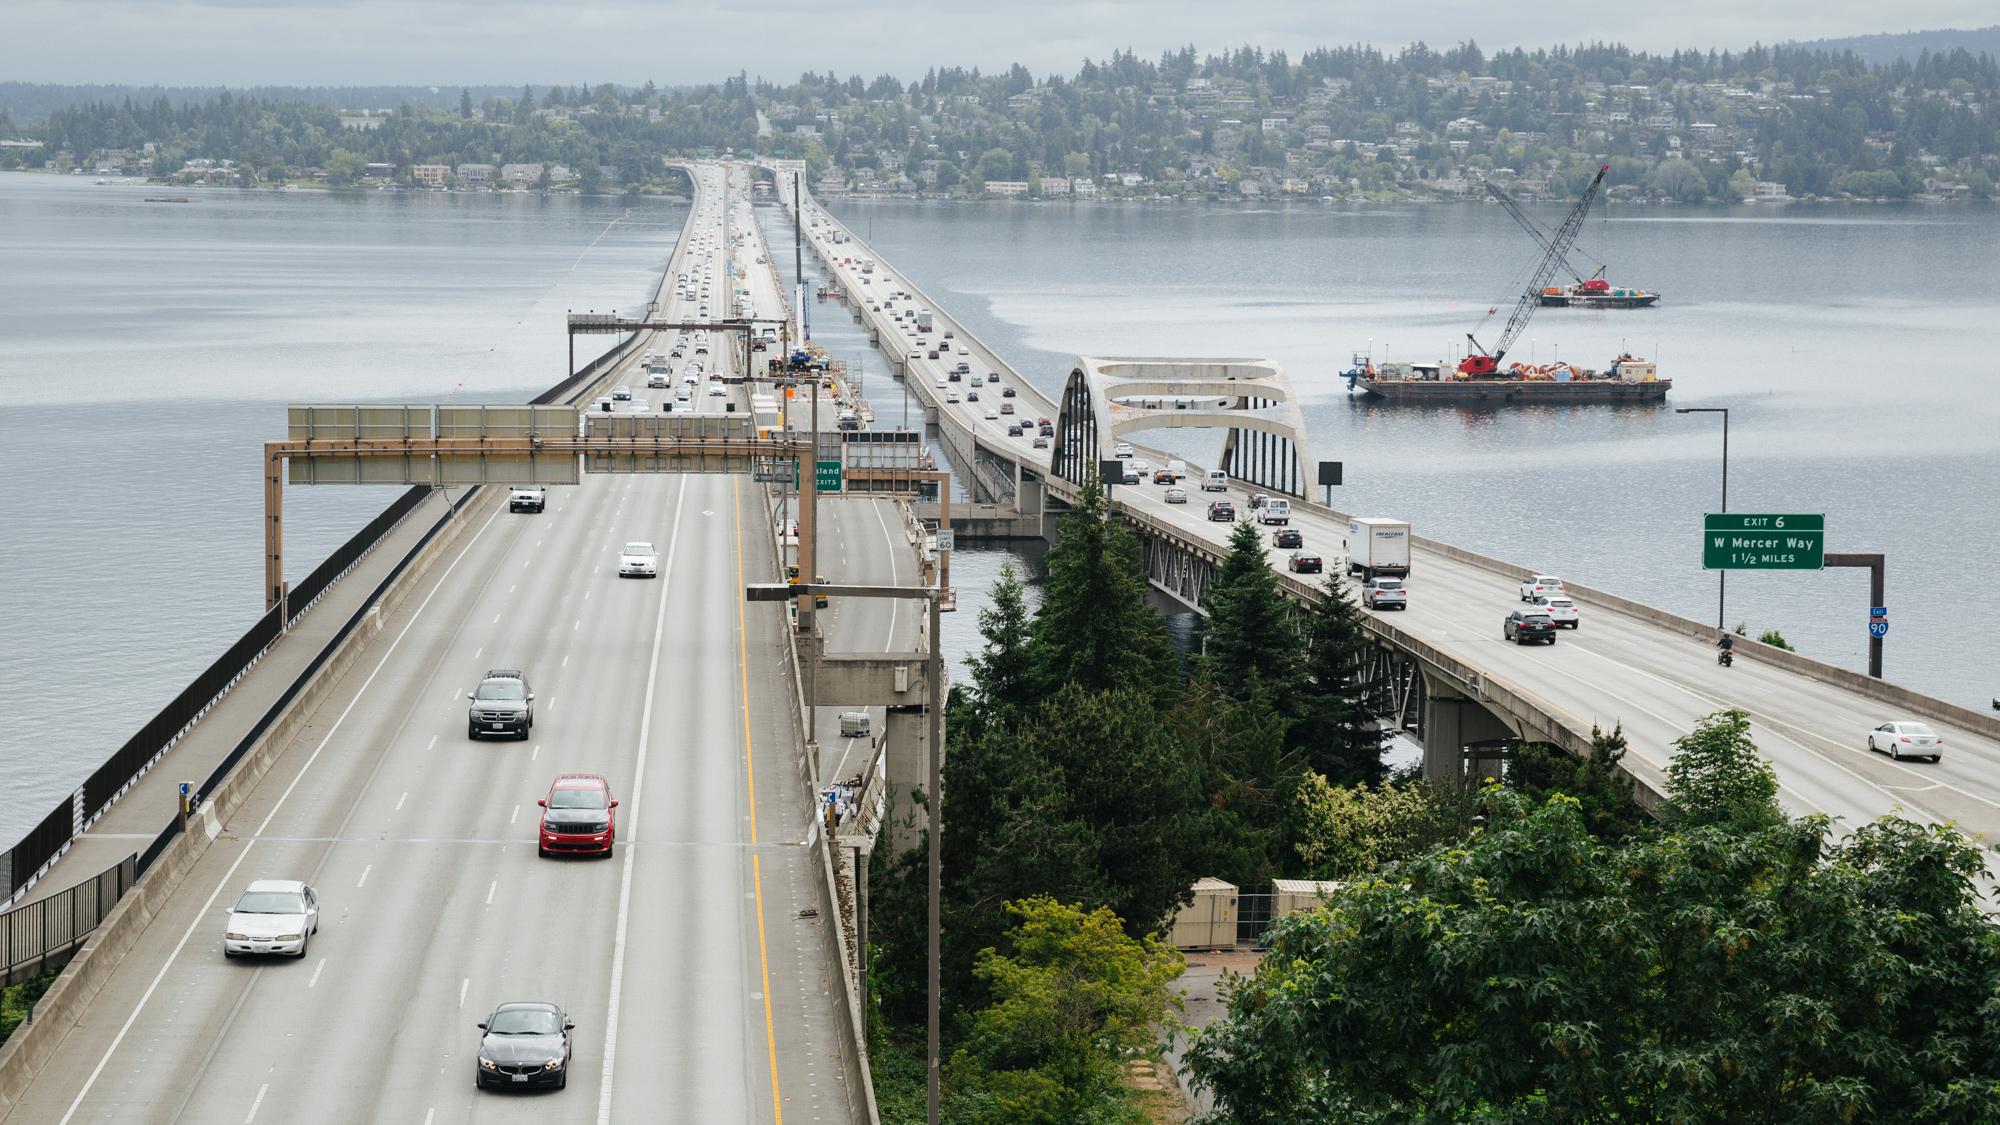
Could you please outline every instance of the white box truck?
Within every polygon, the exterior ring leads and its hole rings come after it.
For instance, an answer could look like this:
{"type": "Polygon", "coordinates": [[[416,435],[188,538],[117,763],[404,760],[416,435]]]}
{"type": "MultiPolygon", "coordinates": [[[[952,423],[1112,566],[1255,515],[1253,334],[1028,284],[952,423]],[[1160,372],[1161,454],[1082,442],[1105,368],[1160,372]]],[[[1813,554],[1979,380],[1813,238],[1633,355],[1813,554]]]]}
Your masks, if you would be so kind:
{"type": "Polygon", "coordinates": [[[1357,518],[1350,519],[1343,547],[1348,560],[1347,569],[1349,574],[1371,578],[1377,576],[1407,576],[1411,568],[1411,530],[1409,522],[1383,518],[1357,518]]]}

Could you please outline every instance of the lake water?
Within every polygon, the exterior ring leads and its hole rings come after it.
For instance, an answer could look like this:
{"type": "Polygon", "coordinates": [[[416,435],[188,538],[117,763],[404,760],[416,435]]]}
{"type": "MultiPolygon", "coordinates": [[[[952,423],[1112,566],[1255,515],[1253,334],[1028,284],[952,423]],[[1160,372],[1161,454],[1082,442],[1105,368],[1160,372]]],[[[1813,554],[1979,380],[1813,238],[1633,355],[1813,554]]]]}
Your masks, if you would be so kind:
{"type": "MultiPolygon", "coordinates": [[[[9,636],[0,653],[8,719],[0,728],[0,775],[13,798],[0,813],[0,846],[7,846],[237,638],[262,612],[260,443],[283,435],[287,402],[396,401],[521,401],[561,379],[566,361],[565,310],[643,305],[669,257],[687,208],[665,199],[203,190],[201,205],[145,204],[145,186],[96,186],[86,178],[0,173],[0,458],[9,492],[9,533],[0,540],[0,577],[9,636]]],[[[396,496],[394,488],[291,489],[286,499],[288,574],[296,581],[396,496]]],[[[580,338],[579,356],[594,356],[609,338],[580,338]]]]}
{"type": "MultiPolygon", "coordinates": [[[[2000,316],[2000,215],[1990,206],[1617,207],[1593,213],[1580,245],[1614,280],[1663,293],[1658,309],[1625,311],[1540,310],[1509,358],[1602,367],[1624,350],[1657,361],[1674,386],[1666,406],[1503,408],[1371,405],[1337,377],[1357,351],[1405,361],[1463,356],[1467,329],[1491,345],[1535,256],[1527,238],[1498,206],[964,204],[837,200],[828,208],[1053,396],[1077,355],[1272,357],[1299,389],[1315,458],[1346,463],[1335,506],[1361,514],[1406,518],[1422,533],[1710,621],[1716,618],[1717,577],[1699,566],[1700,517],[1720,505],[1722,434],[1717,415],[1675,415],[1674,406],[1730,408],[1729,510],[1826,513],[1829,550],[1887,552],[1890,622],[1884,670],[1892,680],[1980,709],[2000,693],[2000,588],[1992,580],[2000,518],[2000,358],[1986,337],[2000,316]]],[[[1865,570],[1731,575],[1726,621],[1780,632],[1803,652],[1865,671],[1869,595],[1865,570]]],[[[1220,431],[1160,431],[1146,439],[1214,462],[1220,431]]],[[[1561,208],[1538,212],[1553,227],[1561,208]]]]}
{"type": "MultiPolygon", "coordinates": [[[[835,201],[835,211],[1051,393],[1075,354],[1230,355],[1276,358],[1302,391],[1316,457],[1347,463],[1341,507],[1411,519],[1426,533],[1700,617],[1713,617],[1715,578],[1699,570],[1696,529],[1720,488],[1720,430],[1712,416],[1675,416],[1672,405],[1731,407],[1731,509],[1826,512],[1833,549],[1888,551],[1891,678],[1981,708],[2000,688],[2000,593],[1992,584],[2000,362],[1984,335],[2000,310],[2000,233],[1990,208],[1616,209],[1584,241],[1617,280],[1664,292],[1663,308],[1623,314],[1542,310],[1516,355],[1601,366],[1623,348],[1659,361],[1676,385],[1667,408],[1487,410],[1373,407],[1350,399],[1335,374],[1372,341],[1377,359],[1441,357],[1531,263],[1526,237],[1495,207],[965,205],[835,201]]],[[[204,190],[202,205],[144,204],[145,187],[95,186],[82,177],[0,174],[0,457],[12,495],[0,566],[10,638],[0,651],[10,721],[0,731],[0,773],[17,799],[0,812],[0,844],[17,836],[228,645],[261,611],[259,444],[282,432],[284,404],[305,401],[520,401],[563,375],[565,310],[634,308],[648,298],[686,213],[663,199],[204,190]]],[[[1865,658],[1866,576],[1834,572],[1733,577],[1728,619],[1780,630],[1804,651],[1860,668],[1865,658]]],[[[289,570],[297,578],[392,498],[392,489],[295,489],[287,498],[289,570]]],[[[955,568],[962,609],[945,635],[955,658],[976,642],[976,611],[1000,557],[964,553],[955,568]]],[[[869,390],[885,425],[898,416],[872,355],[869,390]]]]}

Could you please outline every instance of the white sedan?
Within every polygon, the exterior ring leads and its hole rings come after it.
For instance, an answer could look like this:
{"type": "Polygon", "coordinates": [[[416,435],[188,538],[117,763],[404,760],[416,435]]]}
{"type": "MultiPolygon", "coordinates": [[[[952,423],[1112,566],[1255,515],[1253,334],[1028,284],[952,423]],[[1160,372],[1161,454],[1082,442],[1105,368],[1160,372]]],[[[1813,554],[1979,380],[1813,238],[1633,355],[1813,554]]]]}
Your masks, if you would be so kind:
{"type": "Polygon", "coordinates": [[[620,551],[618,577],[632,577],[653,578],[658,576],[658,556],[652,544],[644,542],[627,543],[620,551]]]}
{"type": "Polygon", "coordinates": [[[985,418],[988,420],[998,420],[1000,416],[999,412],[994,409],[989,409],[985,411],[985,418]]]}
{"type": "Polygon", "coordinates": [[[1558,594],[1551,596],[1546,595],[1535,598],[1532,603],[1537,610],[1548,614],[1553,624],[1558,627],[1578,628],[1580,621],[1580,610],[1573,599],[1566,594],[1558,594]]]}
{"type": "Polygon", "coordinates": [[[1924,723],[1903,721],[1885,723],[1868,732],[1868,749],[1883,752],[1898,760],[1907,757],[1927,757],[1934,763],[1940,760],[1943,746],[1942,738],[1924,723]]]}
{"type": "Polygon", "coordinates": [[[259,880],[251,883],[230,911],[225,922],[224,956],[257,953],[280,953],[302,958],[306,955],[310,937],[317,930],[319,909],[315,890],[297,880],[259,880]]]}
{"type": "Polygon", "coordinates": [[[726,396],[727,392],[726,386],[722,383],[718,381],[710,383],[707,394],[711,397],[719,397],[726,396]]]}

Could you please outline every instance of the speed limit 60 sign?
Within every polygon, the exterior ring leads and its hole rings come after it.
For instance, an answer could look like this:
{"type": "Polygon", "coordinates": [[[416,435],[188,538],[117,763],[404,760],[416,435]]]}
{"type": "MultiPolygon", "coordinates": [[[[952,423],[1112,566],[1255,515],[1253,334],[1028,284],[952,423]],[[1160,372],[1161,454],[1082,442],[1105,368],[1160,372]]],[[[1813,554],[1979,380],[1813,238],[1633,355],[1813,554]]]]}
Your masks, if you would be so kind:
{"type": "Polygon", "coordinates": [[[1710,513],[1704,516],[1703,561],[1704,569],[1818,570],[1824,567],[1824,514],[1768,514],[1710,513]]]}

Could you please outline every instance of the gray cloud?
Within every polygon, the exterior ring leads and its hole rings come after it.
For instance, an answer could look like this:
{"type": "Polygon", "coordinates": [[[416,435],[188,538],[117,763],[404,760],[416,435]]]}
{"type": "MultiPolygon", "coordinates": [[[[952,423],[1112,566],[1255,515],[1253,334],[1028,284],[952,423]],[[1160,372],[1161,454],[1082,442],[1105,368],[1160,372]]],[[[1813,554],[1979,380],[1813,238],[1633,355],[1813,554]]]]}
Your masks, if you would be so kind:
{"type": "MultiPolygon", "coordinates": [[[[714,81],[740,71],[788,82],[804,70],[917,77],[932,64],[1001,69],[1019,61],[1038,74],[1073,72],[1082,59],[1130,48],[1147,57],[1191,42],[1204,53],[1246,43],[1291,51],[1364,42],[1392,48],[1420,39],[1440,47],[1471,37],[1490,49],[1606,40],[1650,50],[1726,47],[1897,30],[1882,4],[1847,0],[1778,0],[1751,6],[1736,0],[1700,0],[1644,5],[1562,0],[1530,6],[1451,0],[1421,4],[1332,4],[1294,0],[1232,6],[1191,0],[979,3],[924,0],[861,7],[777,0],[746,11],[715,3],[610,1],[581,5],[501,0],[473,4],[451,0],[12,0],[0,53],[0,77],[23,81],[250,85],[643,82],[674,84],[714,81]]],[[[1980,27],[1992,21],[1992,0],[1932,0],[1921,17],[1927,27],[1980,27]]]]}

